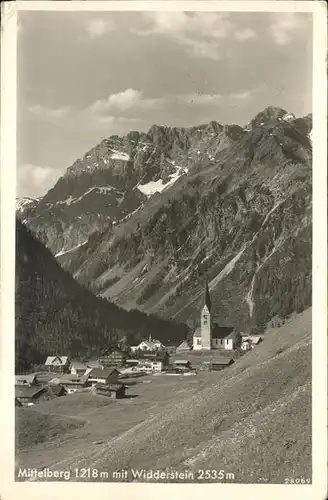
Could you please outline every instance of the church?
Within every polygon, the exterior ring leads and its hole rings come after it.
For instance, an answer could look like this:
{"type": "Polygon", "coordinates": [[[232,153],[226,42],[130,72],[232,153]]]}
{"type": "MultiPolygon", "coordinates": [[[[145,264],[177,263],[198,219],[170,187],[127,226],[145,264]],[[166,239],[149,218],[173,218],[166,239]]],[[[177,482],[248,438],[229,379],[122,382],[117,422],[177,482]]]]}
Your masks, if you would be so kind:
{"type": "Polygon", "coordinates": [[[205,298],[204,305],[201,312],[200,325],[196,330],[193,336],[193,350],[204,350],[208,351],[214,349],[222,349],[230,351],[234,350],[237,346],[240,340],[237,331],[232,327],[219,327],[218,324],[213,321],[214,318],[208,285],[206,282],[205,293],[205,298]]]}

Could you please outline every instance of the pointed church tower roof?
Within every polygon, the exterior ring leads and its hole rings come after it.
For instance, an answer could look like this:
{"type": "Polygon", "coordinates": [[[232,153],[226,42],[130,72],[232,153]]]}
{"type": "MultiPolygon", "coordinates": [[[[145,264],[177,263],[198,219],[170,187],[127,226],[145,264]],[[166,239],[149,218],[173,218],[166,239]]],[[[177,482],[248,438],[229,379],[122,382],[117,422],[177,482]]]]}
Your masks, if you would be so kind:
{"type": "Polygon", "coordinates": [[[208,283],[206,280],[205,295],[205,303],[210,313],[211,311],[211,302],[209,290],[208,283]]]}

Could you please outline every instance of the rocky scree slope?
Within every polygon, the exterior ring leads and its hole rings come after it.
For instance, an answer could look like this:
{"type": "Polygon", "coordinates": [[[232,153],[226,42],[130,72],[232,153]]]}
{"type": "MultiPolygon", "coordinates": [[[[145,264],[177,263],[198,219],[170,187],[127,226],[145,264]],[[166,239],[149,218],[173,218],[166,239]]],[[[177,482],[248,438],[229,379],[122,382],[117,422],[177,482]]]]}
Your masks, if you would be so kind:
{"type": "MultiPolygon", "coordinates": [[[[166,317],[174,317],[184,321],[191,318],[197,320],[203,299],[204,279],[208,279],[215,313],[220,324],[233,324],[242,329],[261,329],[273,316],[285,317],[293,311],[300,311],[311,304],[311,238],[312,214],[311,181],[312,146],[311,141],[312,115],[297,119],[284,109],[270,107],[259,113],[245,128],[234,126],[223,126],[216,123],[189,129],[171,129],[167,127],[152,127],[147,135],[169,170],[163,172],[172,182],[160,193],[151,193],[157,180],[152,161],[140,163],[142,174],[136,175],[136,162],[129,161],[100,171],[112,176],[117,172],[117,179],[130,179],[132,184],[138,181],[148,186],[147,198],[140,200],[139,209],[116,221],[116,225],[92,234],[84,245],[58,257],[59,262],[96,293],[113,301],[128,309],[137,307],[166,317]],[[180,169],[177,177],[170,177],[171,167],[180,169]],[[128,175],[123,174],[130,167],[128,175]]],[[[74,165],[54,188],[55,193],[60,183],[68,183],[74,171],[76,187],[78,175],[87,175],[82,167],[74,165]]],[[[40,234],[40,216],[26,221],[40,234]]],[[[46,222],[44,228],[49,235],[59,223],[57,218],[53,224],[46,222]]],[[[131,191],[145,197],[138,186],[131,191]]],[[[144,137],[136,132],[126,137],[144,137]]],[[[54,195],[49,191],[42,203],[54,195]]],[[[41,205],[36,208],[47,217],[41,205]]],[[[50,236],[47,241],[51,249],[50,236]]]]}

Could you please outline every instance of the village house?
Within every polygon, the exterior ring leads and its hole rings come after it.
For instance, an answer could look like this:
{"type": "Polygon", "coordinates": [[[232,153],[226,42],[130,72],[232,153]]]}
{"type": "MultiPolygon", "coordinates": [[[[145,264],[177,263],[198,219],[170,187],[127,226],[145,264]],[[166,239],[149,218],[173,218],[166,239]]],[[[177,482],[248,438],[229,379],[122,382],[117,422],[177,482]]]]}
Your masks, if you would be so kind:
{"type": "Polygon", "coordinates": [[[220,327],[217,323],[213,322],[213,314],[208,285],[206,283],[205,294],[205,303],[201,313],[200,327],[195,330],[193,337],[193,351],[203,350],[222,349],[232,351],[240,344],[240,336],[234,327],[220,327]]]}
{"type": "Polygon", "coordinates": [[[84,375],[88,367],[87,366],[87,365],[79,361],[72,361],[70,367],[70,373],[74,375],[80,375],[78,376],[84,375]]]}
{"type": "Polygon", "coordinates": [[[15,386],[31,386],[38,385],[39,383],[38,379],[36,374],[26,374],[22,375],[15,375],[15,386]]]}
{"type": "Polygon", "coordinates": [[[223,369],[229,366],[234,363],[234,360],[231,358],[225,357],[221,357],[223,358],[216,358],[216,359],[211,361],[210,365],[210,369],[214,371],[218,371],[223,369]]]}
{"type": "Polygon", "coordinates": [[[245,351],[249,351],[248,350],[252,349],[252,345],[250,341],[248,340],[242,340],[241,345],[241,350],[245,351]]]}
{"type": "Polygon", "coordinates": [[[137,367],[139,364],[139,360],[137,359],[127,359],[125,363],[125,367],[137,367]]]}
{"type": "MultiPolygon", "coordinates": [[[[165,347],[165,351],[170,355],[171,355],[175,354],[177,350],[177,346],[173,345],[168,345],[165,347]]],[[[190,347],[189,348],[190,350],[190,347]]]]}
{"type": "Polygon", "coordinates": [[[150,339],[141,341],[136,350],[154,352],[154,351],[158,351],[165,350],[165,347],[159,340],[153,339],[150,335],[149,338],[150,339]]]}
{"type": "Polygon", "coordinates": [[[151,361],[151,367],[153,372],[155,373],[159,373],[163,371],[164,366],[162,361],[158,361],[155,360],[151,361]]]}
{"type": "Polygon", "coordinates": [[[143,362],[142,360],[136,369],[139,373],[148,374],[152,374],[153,372],[152,362],[151,362],[148,360],[144,360],[143,362]]]}
{"type": "Polygon", "coordinates": [[[241,342],[248,342],[250,346],[250,348],[254,348],[257,345],[263,340],[261,336],[257,335],[246,335],[242,334],[241,337],[241,342]]]}
{"type": "Polygon", "coordinates": [[[99,363],[105,367],[119,367],[124,365],[126,360],[129,358],[129,354],[126,352],[119,349],[117,349],[107,348],[102,354],[99,358],[99,363]]]}
{"type": "Polygon", "coordinates": [[[46,388],[42,386],[35,386],[15,385],[15,398],[23,405],[29,406],[34,405],[41,396],[43,394],[46,392],[46,388]]]}
{"type": "Polygon", "coordinates": [[[103,368],[105,369],[94,368],[88,375],[88,384],[94,385],[98,383],[107,384],[116,384],[118,380],[119,372],[116,368],[103,368]]]}
{"type": "Polygon", "coordinates": [[[48,390],[49,394],[57,397],[61,397],[66,395],[67,393],[67,391],[65,387],[61,384],[55,384],[57,385],[48,386],[48,390]]]}
{"type": "Polygon", "coordinates": [[[126,386],[122,384],[105,384],[97,383],[95,386],[95,390],[96,394],[109,397],[112,399],[117,399],[124,398],[126,389],[126,386]]]}
{"type": "Polygon", "coordinates": [[[90,369],[97,368],[104,368],[99,359],[94,359],[92,360],[88,360],[86,363],[87,369],[92,368],[90,369]]]}
{"type": "Polygon", "coordinates": [[[138,351],[135,355],[137,359],[141,362],[141,361],[160,362],[162,363],[162,367],[168,366],[169,362],[169,356],[167,352],[165,351],[138,351]]]}
{"type": "Polygon", "coordinates": [[[66,356],[48,356],[45,362],[45,366],[46,370],[47,370],[54,373],[68,373],[69,371],[70,365],[70,361],[68,357],[66,356]]]}
{"type": "Polygon", "coordinates": [[[186,371],[191,369],[191,362],[188,360],[175,360],[173,364],[173,367],[177,369],[186,371]]]}
{"type": "Polygon", "coordinates": [[[60,378],[56,378],[52,379],[49,383],[49,386],[55,386],[59,384],[63,386],[67,392],[67,394],[70,394],[74,393],[79,390],[83,389],[87,387],[88,378],[85,376],[79,376],[71,374],[63,374],[60,378]]]}
{"type": "Polygon", "coordinates": [[[86,376],[95,368],[100,369],[104,369],[104,366],[100,363],[99,359],[96,360],[88,361],[86,364],[87,367],[84,373],[85,377],[86,376]]]}

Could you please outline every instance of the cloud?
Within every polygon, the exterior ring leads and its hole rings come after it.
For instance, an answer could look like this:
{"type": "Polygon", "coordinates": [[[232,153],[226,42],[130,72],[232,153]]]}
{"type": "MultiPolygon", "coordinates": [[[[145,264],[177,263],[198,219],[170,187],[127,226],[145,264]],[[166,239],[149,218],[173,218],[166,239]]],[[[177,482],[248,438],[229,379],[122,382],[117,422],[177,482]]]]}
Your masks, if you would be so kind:
{"type": "Polygon", "coordinates": [[[245,90],[233,93],[217,93],[209,94],[201,92],[197,92],[165,96],[158,98],[148,98],[144,97],[142,92],[134,89],[127,89],[119,93],[110,95],[107,99],[96,101],[83,111],[84,115],[81,119],[88,122],[92,121],[95,126],[115,125],[124,123],[130,125],[137,124],[141,124],[149,119],[149,112],[152,116],[154,111],[162,112],[173,107],[182,105],[184,109],[191,106],[199,106],[207,109],[214,106],[223,105],[229,103],[244,103],[251,99],[254,94],[259,89],[255,88],[250,90],[245,90]]]}
{"type": "Polygon", "coordinates": [[[157,105],[161,102],[161,99],[155,99],[147,98],[143,97],[143,93],[141,91],[129,88],[121,92],[115,94],[111,94],[107,99],[102,100],[98,100],[91,104],[89,110],[97,113],[113,111],[111,112],[118,112],[120,111],[125,112],[134,109],[148,109],[157,105]]]}
{"type": "Polygon", "coordinates": [[[225,38],[232,32],[233,26],[229,19],[229,14],[225,13],[171,12],[143,12],[143,18],[147,27],[135,32],[140,36],[163,35],[186,47],[189,54],[195,57],[216,60],[221,59],[220,46],[220,41],[225,38]]]}
{"type": "Polygon", "coordinates": [[[257,90],[258,89],[254,89],[251,91],[247,91],[236,93],[232,93],[227,96],[229,98],[235,100],[239,100],[244,101],[250,99],[252,96],[257,90]]]}
{"type": "Polygon", "coordinates": [[[229,101],[244,101],[249,100],[258,89],[252,89],[252,90],[235,93],[221,94],[217,93],[209,94],[199,93],[194,93],[178,96],[178,100],[188,105],[195,104],[193,105],[208,106],[212,106],[221,104],[225,103],[225,104],[229,101]]]}
{"type": "Polygon", "coordinates": [[[144,33],[153,34],[162,34],[164,33],[176,36],[179,35],[197,36],[211,38],[225,38],[231,32],[233,25],[229,19],[229,14],[225,13],[214,13],[210,12],[206,13],[190,12],[144,12],[143,15],[146,22],[150,25],[149,29],[144,31],[144,33]]]}
{"type": "Polygon", "coordinates": [[[91,39],[95,39],[101,37],[107,33],[107,32],[112,31],[116,28],[113,22],[108,20],[106,22],[102,19],[93,19],[87,23],[85,27],[88,34],[91,39]]]}
{"type": "Polygon", "coordinates": [[[59,171],[53,168],[46,166],[39,166],[31,164],[25,164],[18,167],[17,172],[18,197],[27,196],[38,197],[44,195],[47,190],[54,185],[60,175],[59,171]]]}
{"type": "Polygon", "coordinates": [[[137,105],[141,103],[142,99],[142,95],[141,91],[129,88],[119,93],[110,95],[106,103],[106,107],[111,108],[115,108],[121,110],[126,110],[137,105]]]}
{"type": "Polygon", "coordinates": [[[192,104],[203,105],[210,105],[217,104],[222,101],[223,96],[220,94],[205,94],[198,92],[200,93],[194,93],[182,95],[178,97],[179,101],[184,103],[188,105],[192,104]]]}
{"type": "Polygon", "coordinates": [[[36,105],[32,105],[28,106],[28,109],[30,113],[40,118],[49,119],[60,119],[64,117],[69,113],[71,108],[69,106],[56,108],[50,108],[37,104],[36,105]]]}
{"type": "Polygon", "coordinates": [[[235,36],[237,40],[242,41],[244,41],[252,38],[256,38],[257,36],[257,35],[252,29],[248,28],[245,29],[240,31],[235,32],[235,36]]]}
{"type": "Polygon", "coordinates": [[[273,16],[274,20],[270,27],[270,32],[272,37],[277,45],[284,46],[290,43],[296,36],[305,32],[305,28],[308,21],[308,17],[304,17],[304,15],[297,13],[285,13],[283,16],[278,14],[273,16]]]}

